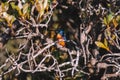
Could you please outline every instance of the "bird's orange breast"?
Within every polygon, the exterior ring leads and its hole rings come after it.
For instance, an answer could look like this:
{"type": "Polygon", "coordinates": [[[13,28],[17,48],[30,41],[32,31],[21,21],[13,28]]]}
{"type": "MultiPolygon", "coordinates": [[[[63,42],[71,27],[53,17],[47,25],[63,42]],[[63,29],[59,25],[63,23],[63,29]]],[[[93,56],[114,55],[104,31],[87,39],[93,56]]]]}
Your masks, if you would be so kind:
{"type": "Polygon", "coordinates": [[[59,39],[58,42],[58,44],[62,46],[63,48],[65,46],[65,42],[64,39],[59,39]]]}

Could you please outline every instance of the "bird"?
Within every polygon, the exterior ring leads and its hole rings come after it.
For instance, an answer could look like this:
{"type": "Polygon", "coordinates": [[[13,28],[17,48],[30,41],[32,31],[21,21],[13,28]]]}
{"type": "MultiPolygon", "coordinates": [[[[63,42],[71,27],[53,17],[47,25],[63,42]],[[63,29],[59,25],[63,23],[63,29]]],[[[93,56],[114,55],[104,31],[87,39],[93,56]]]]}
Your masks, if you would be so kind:
{"type": "Polygon", "coordinates": [[[57,32],[57,36],[56,37],[58,41],[58,44],[62,46],[63,47],[65,47],[66,36],[63,30],[58,30],[57,32]]]}

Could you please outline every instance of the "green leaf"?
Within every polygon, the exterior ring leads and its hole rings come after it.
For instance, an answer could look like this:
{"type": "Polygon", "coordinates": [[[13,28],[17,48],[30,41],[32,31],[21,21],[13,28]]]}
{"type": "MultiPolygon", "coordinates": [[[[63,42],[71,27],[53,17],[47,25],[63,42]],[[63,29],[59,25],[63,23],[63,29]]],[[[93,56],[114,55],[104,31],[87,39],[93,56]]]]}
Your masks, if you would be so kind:
{"type": "Polygon", "coordinates": [[[9,8],[9,4],[7,3],[1,3],[1,6],[0,4],[2,11],[5,11],[3,12],[7,11],[9,8]]]}
{"type": "Polygon", "coordinates": [[[10,15],[9,18],[9,24],[12,25],[12,23],[17,19],[12,15],[10,15]]]}
{"type": "Polygon", "coordinates": [[[108,24],[106,17],[104,17],[103,22],[105,25],[109,25],[108,24]]]}
{"type": "Polygon", "coordinates": [[[13,22],[16,20],[15,16],[11,15],[7,14],[9,13],[4,12],[3,14],[3,18],[7,21],[9,27],[10,26],[11,27],[13,22]]]}
{"type": "Polygon", "coordinates": [[[95,41],[95,44],[99,47],[107,50],[107,51],[111,50],[101,42],[99,41],[95,41]]]}
{"type": "Polygon", "coordinates": [[[116,19],[113,19],[112,21],[114,25],[115,29],[118,25],[118,21],[117,23],[116,19]]]}
{"type": "Polygon", "coordinates": [[[116,20],[118,23],[119,25],[120,23],[120,16],[119,14],[116,18],[116,20]]]}
{"type": "Polygon", "coordinates": [[[108,24],[111,22],[114,16],[113,17],[113,13],[112,13],[107,16],[107,20],[108,24]]]}
{"type": "Polygon", "coordinates": [[[48,0],[44,0],[43,8],[45,9],[48,5],[48,0]]]}
{"type": "Polygon", "coordinates": [[[23,14],[26,14],[28,12],[29,4],[27,3],[23,5],[23,14]]]}
{"type": "Polygon", "coordinates": [[[29,17],[29,11],[30,13],[29,8],[29,4],[27,3],[23,5],[23,11],[22,9],[23,14],[22,17],[27,18],[25,17],[29,17]]]}
{"type": "Polygon", "coordinates": [[[108,47],[108,43],[105,37],[104,40],[104,44],[107,48],[108,47]]]}
{"type": "Polygon", "coordinates": [[[109,27],[110,22],[112,21],[114,16],[113,17],[113,13],[110,14],[105,17],[104,16],[103,23],[109,27]]]}
{"type": "Polygon", "coordinates": [[[21,17],[22,13],[22,12],[20,8],[16,5],[14,4],[16,3],[12,2],[10,3],[12,8],[18,11],[18,12],[21,17]]]}

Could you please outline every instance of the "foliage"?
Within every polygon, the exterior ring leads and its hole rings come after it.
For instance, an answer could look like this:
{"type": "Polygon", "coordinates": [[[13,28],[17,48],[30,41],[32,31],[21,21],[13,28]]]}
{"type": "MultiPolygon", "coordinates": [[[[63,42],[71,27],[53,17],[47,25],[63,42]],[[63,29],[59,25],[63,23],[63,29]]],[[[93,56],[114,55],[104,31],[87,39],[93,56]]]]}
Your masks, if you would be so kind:
{"type": "Polygon", "coordinates": [[[103,79],[103,80],[112,78],[115,79],[119,78],[120,70],[119,71],[120,61],[119,63],[120,57],[120,0],[1,0],[0,3],[0,60],[1,58],[0,67],[0,79],[7,80],[47,80],[79,80],[77,79],[84,80],[103,79]]]}

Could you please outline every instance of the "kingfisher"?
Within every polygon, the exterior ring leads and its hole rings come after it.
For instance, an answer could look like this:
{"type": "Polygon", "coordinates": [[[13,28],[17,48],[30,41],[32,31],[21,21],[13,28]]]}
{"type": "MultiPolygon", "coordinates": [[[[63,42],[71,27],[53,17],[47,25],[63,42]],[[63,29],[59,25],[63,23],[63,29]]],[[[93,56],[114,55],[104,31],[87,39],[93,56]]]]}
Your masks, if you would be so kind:
{"type": "Polygon", "coordinates": [[[58,30],[57,36],[56,37],[58,41],[58,44],[62,46],[63,47],[65,47],[66,36],[63,30],[58,30]]]}

